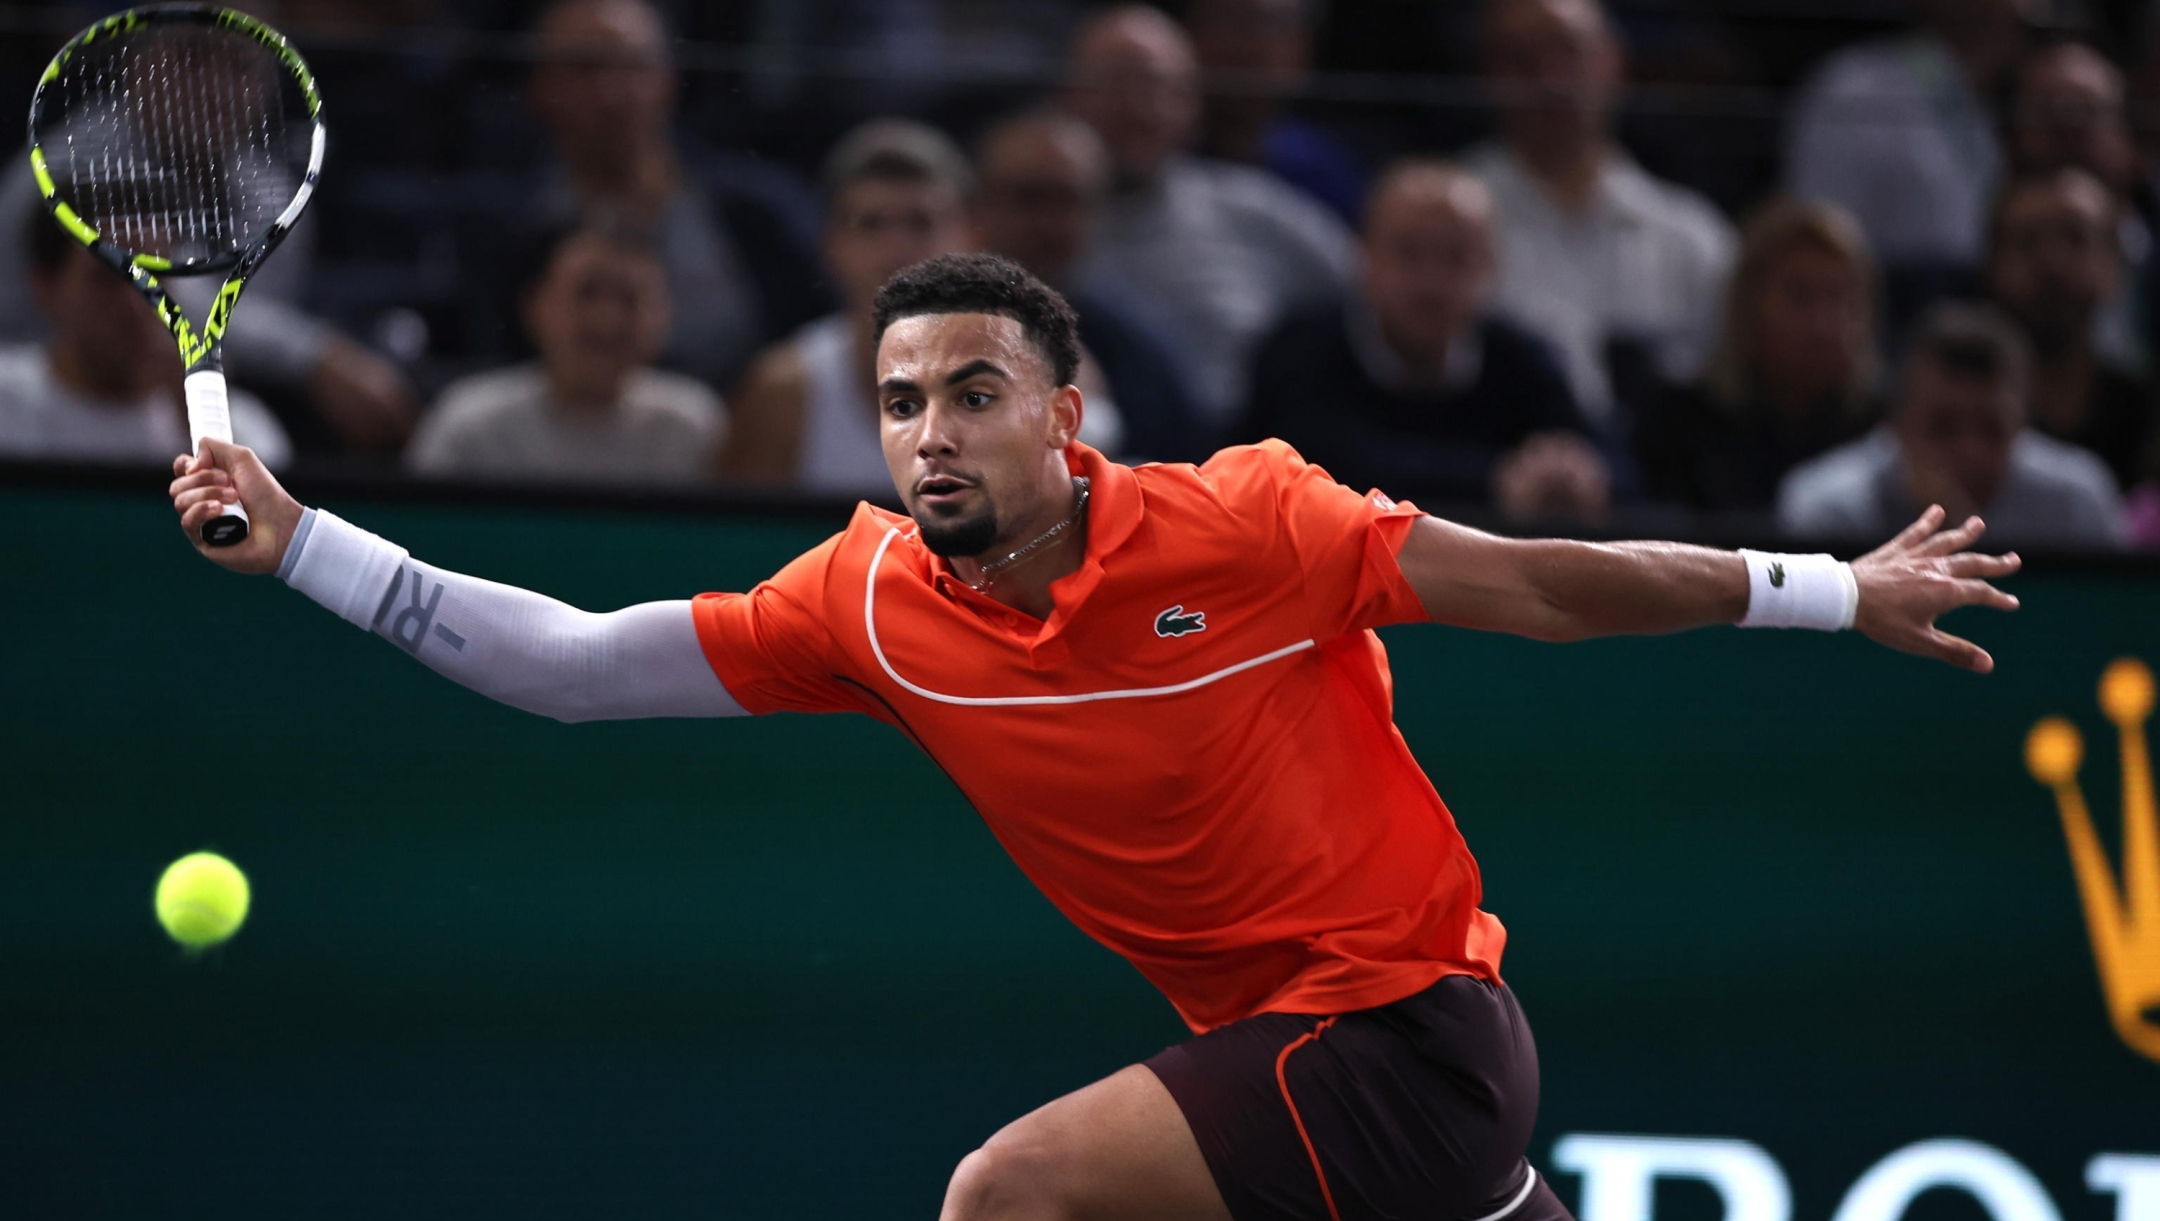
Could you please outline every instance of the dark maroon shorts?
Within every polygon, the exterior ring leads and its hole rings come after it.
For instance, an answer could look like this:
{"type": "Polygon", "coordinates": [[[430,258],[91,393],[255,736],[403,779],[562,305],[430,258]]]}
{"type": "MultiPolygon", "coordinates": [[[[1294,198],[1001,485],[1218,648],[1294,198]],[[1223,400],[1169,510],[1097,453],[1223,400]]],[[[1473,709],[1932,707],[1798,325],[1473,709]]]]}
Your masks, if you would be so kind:
{"type": "Polygon", "coordinates": [[[1264,1014],[1229,1024],[1166,1050],[1146,1062],[1180,1105],[1235,1221],[1371,1221],[1382,1218],[1417,1218],[1421,1221],[1573,1221],[1525,1158],[1537,1108],[1539,1074],[1532,1034],[1513,995],[1505,986],[1457,975],[1392,1004],[1333,1016],[1264,1014]]]}

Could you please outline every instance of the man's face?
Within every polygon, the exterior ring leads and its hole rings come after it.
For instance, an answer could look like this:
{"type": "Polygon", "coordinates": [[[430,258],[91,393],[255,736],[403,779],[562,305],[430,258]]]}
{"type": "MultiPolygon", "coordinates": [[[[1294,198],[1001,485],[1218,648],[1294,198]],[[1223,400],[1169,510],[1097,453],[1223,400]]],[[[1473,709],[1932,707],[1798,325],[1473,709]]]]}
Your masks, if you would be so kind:
{"type": "Polygon", "coordinates": [[[2011,129],[2014,160],[2026,172],[2046,172],[2069,168],[2086,169],[2115,191],[2127,190],[2137,173],[2137,155],[2125,112],[2125,87],[2119,71],[2100,54],[2081,46],[2067,45],[2036,55],[2020,72],[2011,129]]]}
{"type": "Polygon", "coordinates": [[[113,385],[143,383],[168,373],[177,378],[180,371],[179,356],[169,334],[152,307],[124,278],[85,249],[69,248],[57,269],[33,272],[32,287],[39,305],[52,324],[55,343],[74,351],[79,363],[113,385]]]}
{"type": "Polygon", "coordinates": [[[1873,322],[1869,287],[1861,270],[1846,258],[1816,245],[1795,245],[1768,259],[1752,300],[1744,304],[1753,333],[1748,346],[1754,355],[1758,382],[1802,389],[1813,395],[1833,394],[1855,384],[1859,364],[1865,357],[1873,322]]]}
{"type": "Polygon", "coordinates": [[[882,445],[893,481],[928,548],[941,555],[975,556],[1004,543],[1045,511],[1046,469],[1064,470],[1064,451],[1078,434],[1082,410],[1077,390],[1054,385],[1048,364],[1014,319],[985,314],[940,314],[900,318],[884,332],[876,357],[882,445]]]}
{"type": "Polygon", "coordinates": [[[1008,257],[1039,277],[1055,282],[1083,255],[1107,181],[1108,168],[1104,152],[1091,130],[1078,124],[1024,123],[1005,129],[993,137],[984,148],[974,219],[981,248],[1008,257]]]}
{"type": "Polygon", "coordinates": [[[1950,371],[1927,357],[1917,357],[1908,371],[1904,397],[1895,426],[1908,468],[1952,481],[1977,507],[1990,504],[2002,489],[2008,469],[2011,447],[2024,419],[2021,390],[2010,377],[1976,377],[1950,371]]]}
{"type": "Polygon", "coordinates": [[[1200,110],[1197,70],[1190,44],[1176,27],[1160,15],[1133,14],[1104,18],[1086,30],[1076,45],[1068,75],[1066,106],[1100,133],[1119,176],[1136,179],[1153,178],[1170,158],[1185,150],[1193,138],[1200,110]]]}
{"type": "Polygon", "coordinates": [[[1508,130],[1535,138],[1545,134],[1577,134],[1586,128],[1602,129],[1622,89],[1624,64],[1621,52],[1595,0],[1497,0],[1484,26],[1487,79],[1495,86],[1508,130]]]}
{"type": "Polygon", "coordinates": [[[964,248],[967,237],[963,208],[956,192],[946,185],[928,180],[874,178],[857,181],[842,188],[834,202],[825,234],[825,259],[848,307],[867,313],[879,288],[895,273],[917,262],[964,248]]]}
{"type": "Polygon", "coordinates": [[[548,369],[578,385],[611,390],[631,370],[652,360],[663,344],[669,324],[668,292],[660,263],[650,255],[627,250],[592,234],[570,238],[556,253],[545,276],[534,288],[526,309],[527,326],[548,369]]]}
{"type": "Polygon", "coordinates": [[[539,62],[534,69],[530,91],[531,105],[571,161],[613,161],[666,132],[674,106],[676,82],[659,19],[641,0],[580,0],[553,10],[539,32],[539,62]]]}
{"type": "Polygon", "coordinates": [[[2124,274],[2113,200],[2096,180],[2076,171],[2018,187],[2003,203],[1989,266],[1989,289],[2025,325],[2043,352],[2061,353],[2085,342],[2094,315],[2117,290],[2124,274]]]}
{"type": "Polygon", "coordinates": [[[1387,185],[1372,202],[1363,244],[1366,294],[1386,336],[1413,360],[1435,359],[1482,312],[1494,275],[1489,194],[1467,179],[1416,174],[1387,185]]]}

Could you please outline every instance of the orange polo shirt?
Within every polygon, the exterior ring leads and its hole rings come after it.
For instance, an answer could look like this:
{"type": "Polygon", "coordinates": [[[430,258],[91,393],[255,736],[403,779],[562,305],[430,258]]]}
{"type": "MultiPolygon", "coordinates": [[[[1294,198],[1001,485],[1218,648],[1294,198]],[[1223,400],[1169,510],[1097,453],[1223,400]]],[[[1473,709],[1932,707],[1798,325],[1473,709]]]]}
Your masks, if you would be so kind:
{"type": "Polygon", "coordinates": [[[1481,909],[1479,871],[1445,806],[1392,723],[1392,677],[1375,626],[1427,619],[1394,558],[1419,511],[1376,492],[1362,497],[1276,441],[1224,451],[1204,465],[1120,466],[1076,444],[1071,468],[1092,480],[1083,566],[1051,586],[1055,610],[1041,621],[972,591],[920,542],[911,519],[861,505],[845,529],[747,594],[703,594],[693,604],[704,653],[728,691],[748,712],[860,712],[897,726],[941,765],[1027,875],[1077,926],[1133,963],[1199,1032],[1260,1012],[1335,1013],[1389,1003],[1454,973],[1496,980],[1506,933],[1481,909]]]}

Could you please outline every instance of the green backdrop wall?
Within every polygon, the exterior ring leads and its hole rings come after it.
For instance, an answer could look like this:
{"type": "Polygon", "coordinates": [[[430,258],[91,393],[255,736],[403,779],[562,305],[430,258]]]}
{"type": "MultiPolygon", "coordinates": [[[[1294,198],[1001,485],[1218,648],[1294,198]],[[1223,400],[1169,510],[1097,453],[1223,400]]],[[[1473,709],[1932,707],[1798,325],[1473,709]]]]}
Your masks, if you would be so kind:
{"type": "MultiPolygon", "coordinates": [[[[1026,884],[942,775],[894,732],[847,717],[563,726],[500,708],[446,683],[275,583],[218,573],[187,550],[156,493],[21,488],[0,493],[5,810],[0,824],[0,1213],[94,1218],[933,1216],[950,1165],[1008,1118],[1182,1037],[1171,1010],[1122,962],[1076,933],[1026,884]],[[256,908],[232,945],[190,962],[155,927],[148,894],[164,862],[202,846],[223,850],[252,875],[256,908]]],[[[1402,727],[1481,857],[1491,909],[1513,930],[1506,969],[1538,1032],[1547,1083],[1536,1156],[1571,1202],[1581,1181],[1553,1165],[1552,1143],[1571,1132],[1733,1139],[1759,1146],[1790,1185],[1792,1217],[1826,1221],[1867,1168],[1913,1142],[1952,1136],[1987,1143],[2036,1176],[2062,1221],[2153,1221],[2160,1194],[2092,1189],[2086,1167],[2101,1152],[2160,1155],[2160,1065],[2137,1057],[2109,1029],[2053,802],[2020,765],[2023,732],[2042,713],[2069,713],[2087,732],[2086,790],[2111,845],[2119,822],[2112,738],[2091,696],[2102,665],[2122,653],[2160,658],[2160,571],[2040,569],[2014,581],[2024,613],[1953,619],[2000,658],[1986,680],[1887,653],[1854,636],[1733,632],[1555,647],[1431,628],[1390,631],[1402,727]]],[[[350,502],[331,505],[436,563],[603,607],[752,583],[831,529],[828,519],[350,502]]],[[[1702,1181],[1662,1179],[1646,1209],[1662,1221],[1710,1221],[1730,1205],[1702,1181]]],[[[1930,1190],[1904,1214],[1918,1219],[1989,1216],[1970,1191],[1930,1190]]]]}

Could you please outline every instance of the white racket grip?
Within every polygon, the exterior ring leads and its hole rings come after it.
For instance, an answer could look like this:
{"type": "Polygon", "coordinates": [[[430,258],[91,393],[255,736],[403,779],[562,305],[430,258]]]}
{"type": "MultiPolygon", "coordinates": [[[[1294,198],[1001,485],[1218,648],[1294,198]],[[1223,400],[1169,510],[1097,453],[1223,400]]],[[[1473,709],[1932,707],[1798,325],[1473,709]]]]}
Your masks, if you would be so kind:
{"type": "MultiPolygon", "coordinates": [[[[191,454],[199,454],[204,438],[212,438],[229,444],[233,442],[227,385],[221,371],[199,370],[185,376],[183,385],[191,437],[191,454]]],[[[225,507],[222,516],[235,517],[244,523],[249,520],[245,507],[237,502],[225,507]]]]}
{"type": "Polygon", "coordinates": [[[200,370],[186,375],[183,382],[193,452],[199,453],[202,440],[207,437],[228,443],[233,442],[227,386],[222,373],[214,370],[200,370]]]}

